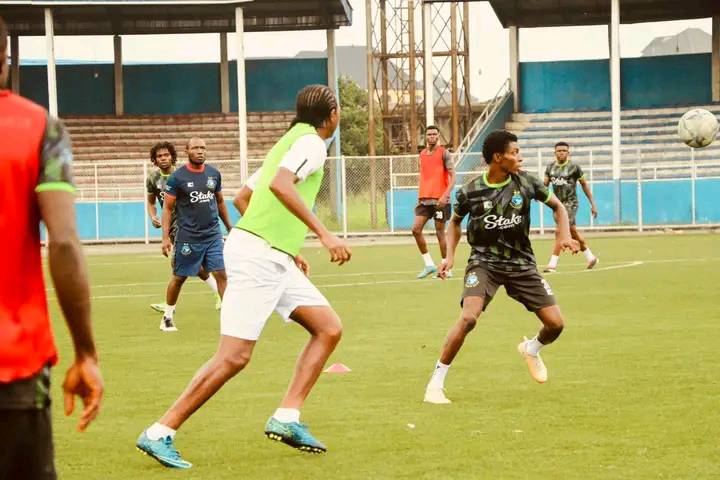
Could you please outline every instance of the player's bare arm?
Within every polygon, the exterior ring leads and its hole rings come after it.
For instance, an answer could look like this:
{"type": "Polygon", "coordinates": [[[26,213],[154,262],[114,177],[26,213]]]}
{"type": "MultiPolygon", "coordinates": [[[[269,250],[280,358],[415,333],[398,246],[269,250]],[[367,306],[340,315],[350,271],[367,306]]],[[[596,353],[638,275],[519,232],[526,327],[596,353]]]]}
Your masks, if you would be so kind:
{"type": "Polygon", "coordinates": [[[220,217],[228,232],[232,229],[232,225],[222,192],[216,192],[216,199],[218,208],[218,212],[220,217]]]}
{"type": "Polygon", "coordinates": [[[584,178],[580,178],[579,181],[581,185],[582,189],[589,201],[591,206],[591,213],[593,218],[597,218],[598,212],[597,207],[595,203],[593,195],[586,180],[584,178]]]}
{"type": "Polygon", "coordinates": [[[317,234],[322,244],[330,253],[332,262],[342,265],[350,260],[352,253],[348,246],[340,239],[327,230],[327,229],[305,204],[295,188],[294,185],[299,179],[294,173],[284,167],[280,167],[269,186],[271,191],[286,208],[298,218],[312,231],[317,234]]]}
{"type": "Polygon", "coordinates": [[[454,187],[456,178],[456,174],[454,169],[450,169],[447,174],[448,176],[448,187],[439,200],[438,204],[438,208],[443,208],[450,203],[450,196],[454,187]]]}
{"type": "Polygon", "coordinates": [[[441,279],[445,279],[447,276],[447,272],[452,270],[454,263],[455,250],[462,236],[462,222],[463,218],[457,215],[453,214],[448,226],[446,234],[447,250],[447,254],[446,261],[441,263],[438,273],[441,279]]]}
{"type": "Polygon", "coordinates": [[[233,200],[233,205],[242,216],[248,208],[253,191],[245,184],[237,193],[233,200]]]}
{"type": "Polygon", "coordinates": [[[163,207],[162,218],[162,252],[164,256],[168,257],[170,252],[172,249],[172,243],[170,239],[170,231],[172,211],[174,210],[176,201],[174,196],[166,194],[163,207]]]}
{"type": "Polygon", "coordinates": [[[68,370],[63,384],[65,415],[71,415],[74,409],[75,395],[80,396],[84,406],[77,428],[83,432],[99,413],[104,390],[103,380],[98,364],[98,359],[92,332],[90,298],[87,270],[76,228],[74,197],[72,193],[61,191],[45,191],[37,194],[40,215],[47,228],[49,243],[49,266],[57,297],[73,341],[75,356],[74,361],[68,370]]]}
{"type": "Polygon", "coordinates": [[[156,198],[155,194],[147,194],[146,209],[149,217],[152,223],[155,228],[160,228],[162,225],[161,220],[157,217],[156,202],[156,198]]]}
{"type": "Polygon", "coordinates": [[[546,203],[553,211],[553,216],[557,226],[556,231],[556,247],[559,247],[562,251],[569,250],[574,254],[575,254],[579,251],[580,247],[579,243],[571,237],[567,212],[563,204],[553,195],[546,203]]]}

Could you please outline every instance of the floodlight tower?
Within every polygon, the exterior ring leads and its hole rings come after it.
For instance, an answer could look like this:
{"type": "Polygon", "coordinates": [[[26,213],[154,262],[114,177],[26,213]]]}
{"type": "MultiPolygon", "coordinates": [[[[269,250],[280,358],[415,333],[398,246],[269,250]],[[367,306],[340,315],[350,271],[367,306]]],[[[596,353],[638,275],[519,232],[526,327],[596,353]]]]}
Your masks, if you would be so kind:
{"type": "Polygon", "coordinates": [[[369,150],[371,155],[375,155],[375,131],[376,115],[383,123],[383,153],[415,153],[423,140],[424,127],[429,124],[439,124],[444,144],[454,147],[458,146],[472,119],[469,74],[469,7],[467,2],[438,2],[418,0],[366,0],[366,27],[369,112],[369,150]]]}

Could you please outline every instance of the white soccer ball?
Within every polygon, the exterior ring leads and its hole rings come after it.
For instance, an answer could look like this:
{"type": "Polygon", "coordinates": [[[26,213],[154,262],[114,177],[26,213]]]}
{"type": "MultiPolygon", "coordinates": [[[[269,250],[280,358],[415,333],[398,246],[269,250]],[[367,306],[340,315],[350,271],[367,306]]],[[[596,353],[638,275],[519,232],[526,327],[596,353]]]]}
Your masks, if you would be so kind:
{"type": "Polygon", "coordinates": [[[714,140],[720,128],[720,124],[714,114],[704,109],[692,109],[684,114],[681,118],[678,124],[678,134],[681,140],[690,147],[697,148],[702,148],[711,144],[714,140]]]}

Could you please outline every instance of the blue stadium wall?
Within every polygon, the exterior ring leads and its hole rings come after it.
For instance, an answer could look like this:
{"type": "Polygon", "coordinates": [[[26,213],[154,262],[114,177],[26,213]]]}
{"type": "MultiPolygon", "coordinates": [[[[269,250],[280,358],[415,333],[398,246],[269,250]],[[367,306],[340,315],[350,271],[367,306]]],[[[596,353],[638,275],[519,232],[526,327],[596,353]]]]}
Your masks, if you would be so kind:
{"type": "MultiPolygon", "coordinates": [[[[712,102],[711,79],[711,53],[633,58],[621,59],[622,108],[631,109],[707,104],[712,102]]],[[[526,62],[520,64],[520,108],[522,112],[591,111],[610,110],[610,93],[609,60],[595,60],[544,62],[526,62]]]]}
{"type": "MultiPolygon", "coordinates": [[[[103,201],[98,203],[90,202],[79,202],[76,206],[79,236],[84,240],[139,240],[144,238],[146,226],[151,239],[160,239],[160,230],[153,228],[149,221],[142,201],[103,201]]],[[[692,225],[692,193],[690,179],[669,180],[643,181],[642,186],[642,206],[643,224],[649,227],[653,225],[692,225]]],[[[720,177],[696,180],[696,203],[695,224],[720,224],[720,211],[715,207],[720,194],[720,177]]],[[[392,211],[385,212],[387,216],[393,214],[395,230],[410,230],[414,219],[414,208],[417,203],[417,190],[395,190],[391,203],[390,192],[386,192],[386,205],[393,205],[392,211]]],[[[614,226],[614,187],[612,182],[596,182],[593,186],[594,196],[598,205],[599,215],[594,224],[598,226],[614,226]]],[[[621,225],[638,225],[638,183],[633,181],[623,181],[621,196],[621,225]]],[[[577,225],[590,226],[590,208],[585,197],[580,195],[580,204],[577,215],[577,225]]],[[[531,223],[534,228],[540,227],[540,204],[534,202],[531,212],[531,223]]],[[[543,226],[550,227],[554,225],[550,208],[542,207],[544,211],[543,226]]],[[[233,224],[239,218],[238,213],[228,200],[227,205],[233,224]]],[[[389,217],[386,223],[391,224],[389,217]]]]}
{"type": "MultiPolygon", "coordinates": [[[[179,114],[220,112],[220,80],[219,65],[214,63],[181,64],[123,65],[124,105],[126,114],[179,114]]],[[[327,83],[327,59],[262,59],[246,61],[246,76],[247,110],[251,112],[295,110],[295,95],[304,86],[315,83],[327,83]]],[[[57,65],[58,105],[60,115],[114,115],[114,76],[112,64],[57,65]]],[[[44,106],[48,106],[47,71],[45,65],[23,65],[21,69],[20,91],[22,95],[44,106]]],[[[230,78],[231,110],[237,112],[236,67],[235,61],[230,61],[230,78]]]]}

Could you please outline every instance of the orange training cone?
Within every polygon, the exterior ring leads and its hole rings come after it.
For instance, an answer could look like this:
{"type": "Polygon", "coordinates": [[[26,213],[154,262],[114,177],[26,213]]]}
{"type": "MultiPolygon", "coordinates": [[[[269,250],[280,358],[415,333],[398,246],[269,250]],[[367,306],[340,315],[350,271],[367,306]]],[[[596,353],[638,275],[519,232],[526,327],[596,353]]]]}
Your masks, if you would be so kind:
{"type": "Polygon", "coordinates": [[[351,371],[351,369],[345,365],[341,363],[334,363],[326,369],[323,371],[326,373],[346,373],[351,371]]]}

